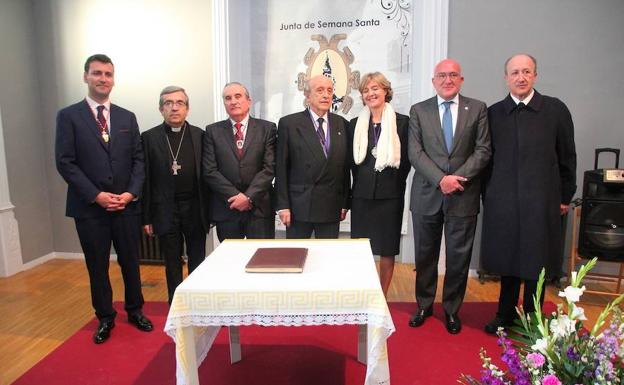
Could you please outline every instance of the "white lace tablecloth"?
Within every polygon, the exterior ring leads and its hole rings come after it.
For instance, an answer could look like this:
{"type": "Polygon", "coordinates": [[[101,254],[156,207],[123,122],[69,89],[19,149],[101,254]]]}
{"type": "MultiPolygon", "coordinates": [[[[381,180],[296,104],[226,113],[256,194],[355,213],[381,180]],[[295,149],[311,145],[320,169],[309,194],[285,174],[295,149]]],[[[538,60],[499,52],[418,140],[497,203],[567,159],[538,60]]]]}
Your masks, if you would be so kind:
{"type": "Polygon", "coordinates": [[[335,240],[227,240],[218,246],[206,259],[176,290],[165,326],[165,332],[176,341],[177,385],[195,384],[197,380],[197,368],[205,358],[221,326],[259,325],[272,326],[336,325],[353,324],[367,325],[367,370],[364,385],[390,384],[386,340],[396,330],[380,286],[372,254],[368,240],[339,239],[335,240]],[[308,256],[303,273],[282,274],[246,273],[244,267],[258,247],[308,247],[308,256]]]}

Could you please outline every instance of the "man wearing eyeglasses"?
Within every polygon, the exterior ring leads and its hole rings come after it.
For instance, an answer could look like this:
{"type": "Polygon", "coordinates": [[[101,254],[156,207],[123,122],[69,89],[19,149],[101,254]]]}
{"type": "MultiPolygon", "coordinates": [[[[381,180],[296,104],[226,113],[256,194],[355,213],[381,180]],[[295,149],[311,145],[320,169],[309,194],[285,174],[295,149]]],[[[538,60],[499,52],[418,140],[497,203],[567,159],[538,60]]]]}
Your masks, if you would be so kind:
{"type": "Polygon", "coordinates": [[[486,271],[501,275],[501,286],[497,314],[485,327],[486,333],[495,334],[498,328],[510,326],[517,317],[515,308],[518,302],[521,284],[524,283],[523,308],[527,314],[536,310],[533,299],[541,269],[545,266],[547,276],[558,276],[561,271],[561,216],[567,212],[569,204],[576,190],[576,158],[573,121],[570,112],[564,103],[558,99],[541,94],[533,88],[537,77],[535,58],[525,53],[509,57],[504,66],[505,78],[509,91],[506,98],[490,107],[488,113],[492,135],[493,155],[484,190],[484,207],[481,258],[482,266],[486,271]]]}
{"type": "Polygon", "coordinates": [[[229,118],[207,126],[204,142],[203,161],[203,178],[212,191],[210,202],[212,221],[216,222],[217,234],[220,241],[227,239],[258,238],[274,238],[275,226],[272,202],[275,159],[276,125],[271,122],[249,116],[249,112],[252,100],[246,87],[239,82],[230,82],[224,88],[222,94],[223,103],[229,118]]]}
{"type": "Polygon", "coordinates": [[[201,162],[202,146],[204,131],[200,128],[189,124],[186,120],[189,109],[189,99],[184,89],[177,86],[169,86],[160,91],[159,110],[164,119],[163,123],[143,133],[142,138],[145,157],[146,178],[144,187],[143,210],[144,231],[151,236],[158,235],[161,255],[164,257],[169,305],[171,304],[176,287],[183,281],[182,261],[182,256],[185,245],[189,274],[204,260],[206,236],[210,225],[207,213],[206,197],[201,178],[201,162]]]}
{"type": "Polygon", "coordinates": [[[415,293],[418,306],[408,322],[410,327],[419,327],[432,315],[438,276],[438,263],[442,233],[444,228],[446,264],[442,298],[447,331],[453,335],[461,331],[461,322],[458,315],[465,293],[476,225],[481,188],[480,176],[491,155],[486,105],[482,102],[459,94],[464,80],[459,63],[447,58],[436,65],[432,80],[437,95],[412,106],[410,112],[409,141],[408,153],[415,172],[412,185],[410,206],[414,226],[416,277],[415,293]]]}

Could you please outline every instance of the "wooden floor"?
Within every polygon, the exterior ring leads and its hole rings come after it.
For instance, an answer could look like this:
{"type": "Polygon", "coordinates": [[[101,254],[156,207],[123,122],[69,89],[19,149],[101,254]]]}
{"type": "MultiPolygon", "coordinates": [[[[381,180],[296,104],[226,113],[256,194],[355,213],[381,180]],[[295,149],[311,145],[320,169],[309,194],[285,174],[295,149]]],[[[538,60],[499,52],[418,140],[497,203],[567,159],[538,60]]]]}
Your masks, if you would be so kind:
{"type": "MultiPolygon", "coordinates": [[[[80,260],[65,260],[57,259],[7,278],[0,278],[0,385],[8,385],[67,339],[94,317],[90,302],[88,278],[84,262],[80,260]]],[[[414,266],[407,264],[397,264],[393,281],[388,296],[389,301],[414,302],[414,266]]],[[[141,266],[143,285],[143,293],[146,301],[167,301],[164,266],[141,266]]],[[[474,278],[470,278],[468,285],[465,301],[498,301],[498,282],[486,280],[483,284],[474,278]]],[[[587,325],[592,325],[600,311],[608,299],[596,296],[584,296],[584,300],[591,302],[582,304],[589,319],[587,325]]],[[[123,301],[123,284],[118,266],[113,262],[111,266],[111,279],[114,290],[114,301],[123,301]]],[[[556,286],[548,286],[546,300],[558,303],[556,286]]],[[[439,291],[437,301],[441,301],[439,291]]]]}

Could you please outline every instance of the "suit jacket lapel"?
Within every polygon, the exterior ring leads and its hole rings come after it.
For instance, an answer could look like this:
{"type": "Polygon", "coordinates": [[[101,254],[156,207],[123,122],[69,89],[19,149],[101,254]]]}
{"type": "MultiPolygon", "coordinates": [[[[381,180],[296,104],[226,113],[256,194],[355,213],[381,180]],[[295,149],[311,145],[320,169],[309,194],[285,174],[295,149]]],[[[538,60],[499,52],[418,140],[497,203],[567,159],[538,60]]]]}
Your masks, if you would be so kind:
{"type": "Polygon", "coordinates": [[[254,119],[250,117],[248,120],[248,125],[246,130],[243,149],[243,153],[242,157],[244,157],[245,156],[250,145],[252,143],[256,140],[258,140],[256,138],[259,134],[256,125],[255,119],[254,119]]]}
{"type": "Polygon", "coordinates": [[[108,145],[104,141],[101,135],[101,133],[98,127],[94,116],[86,100],[84,100],[80,108],[80,112],[85,122],[89,129],[96,137],[104,149],[108,152],[108,145]]]}
{"type": "Polygon", "coordinates": [[[307,110],[301,113],[300,123],[297,127],[298,132],[303,138],[305,142],[318,161],[322,162],[326,162],[326,157],[315,127],[311,119],[308,111],[307,110]]]}
{"type": "Polygon", "coordinates": [[[459,94],[458,112],[458,116],[453,139],[453,145],[451,151],[456,147],[457,143],[461,138],[464,128],[465,130],[468,114],[470,113],[469,109],[469,105],[465,99],[459,94]]]}
{"type": "Polygon", "coordinates": [[[223,137],[231,149],[233,153],[237,160],[238,158],[238,154],[234,138],[233,129],[233,127],[230,120],[226,119],[227,120],[221,121],[221,124],[223,132],[223,137]]]}
{"type": "Polygon", "coordinates": [[[338,117],[329,113],[328,115],[330,123],[329,127],[330,129],[330,145],[328,154],[328,158],[335,153],[338,148],[340,144],[340,139],[344,133],[340,130],[338,122],[338,117]]]}
{"type": "Polygon", "coordinates": [[[117,110],[115,105],[111,104],[110,106],[109,121],[109,126],[108,128],[110,135],[108,146],[109,149],[112,148],[115,142],[118,138],[119,130],[119,124],[113,124],[115,123],[114,119],[117,115],[117,110]]]}
{"type": "Polygon", "coordinates": [[[197,171],[201,169],[201,160],[202,152],[201,148],[202,144],[201,131],[199,130],[192,130],[190,124],[186,123],[186,127],[189,131],[190,136],[191,134],[191,139],[194,153],[196,172],[197,179],[201,179],[201,172],[197,171]]]}
{"type": "Polygon", "coordinates": [[[428,108],[429,112],[429,117],[430,121],[429,124],[423,124],[423,127],[434,127],[433,133],[438,142],[440,146],[446,149],[446,143],[444,139],[442,125],[440,120],[439,107],[437,101],[437,96],[432,97],[434,98],[429,99],[429,104],[428,108]]]}

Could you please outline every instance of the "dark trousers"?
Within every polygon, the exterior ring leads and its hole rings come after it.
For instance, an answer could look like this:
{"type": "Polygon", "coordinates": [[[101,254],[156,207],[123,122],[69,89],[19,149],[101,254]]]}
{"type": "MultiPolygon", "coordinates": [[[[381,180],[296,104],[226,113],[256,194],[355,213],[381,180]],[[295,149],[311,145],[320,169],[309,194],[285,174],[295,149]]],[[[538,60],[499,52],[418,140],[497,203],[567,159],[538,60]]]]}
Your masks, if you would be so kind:
{"type": "Polygon", "coordinates": [[[446,314],[456,314],[460,309],[465,293],[476,226],[476,216],[462,217],[447,216],[441,211],[431,216],[412,214],[414,228],[416,275],[415,293],[418,304],[421,309],[426,309],[432,306],[435,298],[438,276],[438,265],[442,233],[444,229],[446,252],[446,271],[444,279],[442,304],[446,314]]]}
{"type": "MultiPolygon", "coordinates": [[[[530,313],[535,311],[534,301],[534,297],[536,293],[537,285],[537,280],[522,280],[521,278],[509,276],[502,276],[497,315],[508,323],[517,317],[517,313],[515,309],[519,301],[521,283],[524,281],[523,306],[525,312],[530,313]]],[[[540,301],[540,307],[543,305],[545,292],[543,289],[540,301]]]]}
{"type": "Polygon", "coordinates": [[[236,220],[226,221],[220,221],[216,223],[217,235],[220,242],[226,239],[271,239],[275,238],[275,221],[274,217],[264,218],[255,216],[248,212],[246,212],[239,216],[236,220]]]}
{"type": "Polygon", "coordinates": [[[110,213],[103,217],[85,218],[76,218],[75,223],[80,242],[82,247],[89,276],[92,303],[97,317],[100,321],[109,321],[115,318],[116,312],[112,304],[112,289],[109,277],[109,267],[111,242],[117,253],[117,260],[121,269],[125,291],[125,301],[124,308],[128,314],[140,313],[144,302],[141,287],[139,264],[140,219],[138,215],[121,215],[121,213],[110,213]]]}
{"type": "Polygon", "coordinates": [[[206,234],[203,227],[200,214],[199,203],[197,199],[190,199],[186,200],[175,200],[172,222],[168,232],[159,236],[160,248],[162,256],[164,257],[168,296],[168,302],[171,304],[175,290],[182,281],[183,277],[182,264],[183,266],[182,256],[184,252],[184,246],[186,246],[186,254],[188,258],[188,273],[190,274],[205,258],[205,254],[206,234]]]}
{"type": "Polygon", "coordinates": [[[313,232],[316,239],[331,239],[338,238],[339,232],[339,222],[319,223],[296,221],[291,221],[291,225],[286,228],[286,235],[288,239],[310,239],[313,232]]]}

